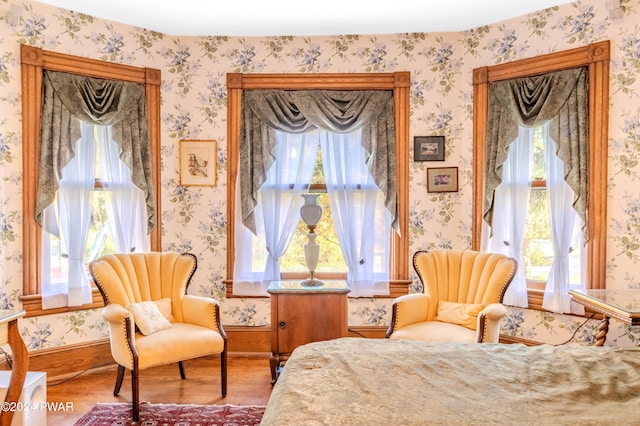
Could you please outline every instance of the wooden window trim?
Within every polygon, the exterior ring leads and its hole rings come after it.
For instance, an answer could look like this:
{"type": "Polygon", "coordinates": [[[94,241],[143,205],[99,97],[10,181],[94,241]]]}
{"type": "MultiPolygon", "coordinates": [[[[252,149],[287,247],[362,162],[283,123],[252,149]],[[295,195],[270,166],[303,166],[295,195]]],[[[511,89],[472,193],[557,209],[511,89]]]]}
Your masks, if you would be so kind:
{"type": "MultiPolygon", "coordinates": [[[[610,41],[601,41],[587,46],[493,66],[473,69],[474,116],[473,138],[474,142],[473,155],[474,190],[473,207],[473,226],[472,247],[477,250],[480,246],[484,184],[485,155],[488,109],[488,92],[490,83],[508,79],[537,75],[576,67],[587,66],[589,74],[589,148],[590,152],[589,165],[589,203],[587,215],[590,240],[587,244],[587,287],[593,289],[606,289],[607,166],[608,149],[609,74],[610,41]]],[[[529,308],[543,310],[541,294],[544,290],[540,283],[530,283],[528,287],[529,299],[529,308]]]]}
{"type": "Polygon", "coordinates": [[[311,74],[249,74],[231,73],[227,74],[227,82],[228,100],[227,104],[228,116],[227,213],[227,278],[225,282],[227,288],[226,297],[238,297],[233,295],[234,237],[235,198],[236,180],[238,172],[239,140],[240,133],[242,96],[243,90],[272,89],[297,90],[393,90],[396,116],[396,142],[398,205],[400,236],[392,231],[390,253],[390,297],[394,297],[407,293],[410,282],[409,275],[408,205],[409,189],[409,120],[410,72],[396,72],[394,73],[357,73],[349,74],[343,73],[311,74]]]}
{"type": "MultiPolygon", "coordinates": [[[[161,72],[156,69],[135,67],[47,51],[33,46],[21,45],[22,126],[23,167],[23,293],[20,298],[27,317],[80,310],[103,306],[102,299],[94,287],[93,292],[93,303],[81,306],[46,310],[42,309],[40,292],[41,272],[41,227],[35,220],[35,210],[38,173],[38,152],[40,128],[40,116],[43,69],[73,73],[93,77],[127,81],[145,85],[150,140],[153,159],[154,193],[157,213],[161,212],[160,195],[160,96],[161,72]]],[[[159,213],[157,227],[150,233],[151,250],[161,250],[161,226],[159,213]]]]}

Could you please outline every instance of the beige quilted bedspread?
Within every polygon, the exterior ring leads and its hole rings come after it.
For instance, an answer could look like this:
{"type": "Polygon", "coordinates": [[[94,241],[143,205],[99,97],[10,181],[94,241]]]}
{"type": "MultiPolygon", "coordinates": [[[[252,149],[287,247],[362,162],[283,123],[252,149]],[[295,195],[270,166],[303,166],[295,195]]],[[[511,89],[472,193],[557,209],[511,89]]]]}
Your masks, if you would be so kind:
{"type": "Polygon", "coordinates": [[[274,388],[262,421],[262,425],[564,425],[640,425],[640,349],[621,349],[575,345],[529,347],[522,345],[442,343],[377,339],[345,338],[309,344],[296,349],[286,364],[274,388]]]}

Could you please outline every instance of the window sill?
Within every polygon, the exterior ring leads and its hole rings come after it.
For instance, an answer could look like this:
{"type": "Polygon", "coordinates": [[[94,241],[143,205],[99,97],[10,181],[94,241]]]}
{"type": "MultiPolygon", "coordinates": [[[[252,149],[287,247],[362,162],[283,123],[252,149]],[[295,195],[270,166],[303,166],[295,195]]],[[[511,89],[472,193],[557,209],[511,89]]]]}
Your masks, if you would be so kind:
{"type": "Polygon", "coordinates": [[[92,292],[92,297],[93,301],[92,303],[74,307],[65,307],[42,310],[42,299],[40,294],[29,295],[20,297],[20,300],[26,313],[24,318],[46,315],[56,314],[83,310],[99,308],[104,306],[103,298],[95,287],[92,292]]]}
{"type": "MultiPolygon", "coordinates": [[[[543,308],[543,302],[545,287],[546,282],[531,281],[527,281],[528,301],[528,308],[525,309],[536,310],[544,312],[550,312],[543,308]]],[[[567,313],[561,315],[568,315],[583,318],[591,317],[593,315],[592,319],[601,320],[603,316],[585,308],[585,314],[583,315],[571,314],[567,313]]]]}
{"type": "Polygon", "coordinates": [[[527,286],[528,300],[528,309],[546,311],[542,306],[543,302],[545,286],[546,283],[542,282],[528,282],[527,286]]]}

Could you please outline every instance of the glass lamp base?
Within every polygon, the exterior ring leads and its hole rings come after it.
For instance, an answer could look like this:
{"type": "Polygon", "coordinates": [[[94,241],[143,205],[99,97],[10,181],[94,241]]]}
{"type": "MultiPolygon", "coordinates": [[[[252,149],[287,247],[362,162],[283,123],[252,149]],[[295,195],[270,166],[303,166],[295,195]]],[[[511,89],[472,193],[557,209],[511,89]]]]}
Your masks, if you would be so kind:
{"type": "Polygon", "coordinates": [[[300,285],[304,287],[320,287],[324,285],[324,282],[320,280],[314,278],[310,278],[301,282],[300,285]]]}

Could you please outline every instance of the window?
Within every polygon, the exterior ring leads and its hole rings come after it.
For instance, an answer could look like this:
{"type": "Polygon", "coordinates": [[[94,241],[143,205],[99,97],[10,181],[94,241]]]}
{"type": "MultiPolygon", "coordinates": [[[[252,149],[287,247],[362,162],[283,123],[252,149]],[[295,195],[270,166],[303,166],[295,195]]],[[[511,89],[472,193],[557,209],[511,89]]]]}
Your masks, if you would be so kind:
{"type": "MultiPolygon", "coordinates": [[[[586,214],[586,223],[589,239],[584,247],[587,257],[585,279],[587,288],[605,288],[606,256],[605,252],[606,238],[606,204],[607,162],[600,159],[607,158],[608,97],[609,75],[609,42],[605,41],[584,47],[495,66],[474,69],[474,199],[473,248],[480,249],[482,236],[485,180],[485,168],[488,160],[487,147],[487,140],[489,97],[489,83],[523,77],[541,75],[547,73],[586,66],[588,79],[588,148],[589,152],[588,167],[588,200],[586,214]]],[[[528,294],[529,308],[542,309],[542,297],[546,286],[545,282],[531,280],[527,282],[528,294]]],[[[534,189],[534,197],[539,196],[534,189]]],[[[548,243],[538,242],[542,246],[548,243]]]]}
{"type": "MultiPolygon", "coordinates": [[[[556,146],[561,143],[570,144],[567,140],[554,141],[550,135],[550,121],[534,127],[516,127],[517,137],[508,145],[508,153],[502,167],[502,181],[495,189],[493,203],[492,226],[484,223],[482,250],[501,253],[516,259],[519,265],[517,272],[504,297],[504,304],[523,307],[528,307],[527,280],[547,283],[542,307],[555,312],[566,312],[583,313],[581,305],[572,305],[568,290],[585,288],[582,270],[583,262],[583,221],[573,205],[576,194],[565,180],[565,163],[556,154],[556,146]],[[568,273],[574,270],[573,277],[568,273]]],[[[550,81],[542,78],[537,82],[550,81]]]]}
{"type": "MultiPolygon", "coordinates": [[[[319,136],[317,132],[308,133],[307,149],[300,149],[301,141],[293,135],[288,136],[293,139],[287,144],[285,136],[280,137],[282,144],[276,152],[276,163],[281,163],[285,160],[296,163],[304,174],[304,181],[310,180],[309,184],[295,184],[295,176],[300,172],[293,171],[281,185],[282,196],[295,203],[292,213],[296,215],[302,202],[302,194],[307,192],[318,194],[317,203],[322,207],[322,217],[315,230],[320,248],[320,258],[316,272],[318,277],[322,279],[338,278],[345,280],[347,269],[333,223],[326,182],[324,175],[321,149],[318,148],[319,136]],[[310,156],[304,161],[299,161],[298,154],[310,156]]],[[[285,252],[280,259],[280,271],[283,279],[305,279],[308,275],[304,252],[304,247],[308,240],[307,236],[309,231],[303,220],[291,224],[291,240],[285,252]]],[[[264,235],[264,219],[261,214],[259,221],[260,229],[257,236],[247,230],[246,234],[251,240],[252,264],[251,271],[258,273],[263,269],[268,255],[264,235]]],[[[274,199],[267,195],[268,191],[266,187],[274,185],[265,185],[265,190],[261,192],[260,205],[267,199],[274,199]]]]}
{"type": "MultiPolygon", "coordinates": [[[[317,203],[322,207],[322,218],[315,231],[318,236],[318,241],[321,247],[320,258],[317,271],[322,274],[338,273],[337,277],[345,280],[347,269],[340,247],[340,243],[333,222],[333,216],[327,190],[326,180],[323,171],[322,150],[319,148],[313,171],[309,192],[318,194],[317,203]]],[[[283,279],[302,279],[307,277],[308,273],[305,263],[304,254],[304,246],[308,240],[307,235],[309,231],[304,222],[300,221],[296,229],[288,250],[281,259],[281,270],[283,279]]]]}
{"type": "MultiPolygon", "coordinates": [[[[408,99],[409,78],[408,73],[395,73],[393,74],[312,74],[258,75],[228,74],[227,84],[228,92],[228,130],[229,152],[228,175],[228,200],[233,201],[228,203],[228,217],[233,218],[237,213],[236,186],[239,178],[237,169],[239,151],[240,121],[242,110],[242,96],[244,90],[266,89],[305,90],[323,89],[330,90],[393,90],[395,109],[396,150],[399,223],[401,232],[399,236],[394,232],[390,233],[391,252],[389,269],[390,273],[390,297],[406,294],[408,283],[408,239],[406,234],[408,218],[408,122],[409,112],[408,99]]],[[[229,227],[227,253],[227,297],[233,297],[233,278],[236,228],[229,220],[229,227]]]]}
{"type": "Polygon", "coordinates": [[[332,213],[332,218],[323,217],[316,232],[318,240],[334,233],[333,244],[320,243],[320,252],[323,256],[315,275],[319,279],[331,278],[321,270],[329,271],[332,276],[349,280],[352,298],[388,294],[389,272],[389,237],[391,230],[391,214],[385,206],[385,197],[367,167],[366,152],[361,143],[362,131],[338,134],[319,129],[301,134],[292,134],[276,131],[274,160],[267,172],[265,181],[257,192],[257,203],[254,213],[257,238],[242,224],[241,217],[236,217],[236,228],[241,230],[236,239],[235,290],[238,295],[267,295],[266,287],[271,280],[294,278],[306,277],[304,244],[291,248],[290,243],[300,222],[299,213],[304,202],[302,196],[307,193],[315,171],[321,182],[316,184],[315,191],[325,188],[326,196],[325,210],[332,213]],[[297,260],[298,274],[283,271],[282,264],[293,267],[292,261],[282,262],[287,254],[297,260]],[[332,253],[337,260],[329,265],[327,255],[332,253]],[[253,263],[243,259],[253,252],[253,263]],[[251,239],[251,250],[246,246],[251,239]],[[319,163],[321,167],[313,167],[319,163]]]}
{"type": "Polygon", "coordinates": [[[63,169],[61,179],[53,201],[43,212],[42,271],[41,293],[43,310],[69,306],[78,306],[92,302],[91,288],[87,265],[99,256],[117,252],[149,251],[149,245],[146,204],[143,192],[133,183],[131,170],[119,157],[120,146],[113,139],[113,126],[98,126],[75,119],[81,126],[81,136],[73,146],[75,155],[63,169]]]}
{"type": "MultiPolygon", "coordinates": [[[[527,280],[538,282],[546,282],[550,274],[554,253],[549,216],[550,215],[547,191],[546,155],[556,155],[546,151],[545,134],[549,130],[543,125],[526,130],[531,134],[532,148],[532,180],[530,197],[528,205],[523,236],[523,251],[524,265],[519,266],[524,269],[524,275],[527,280]]],[[[575,221],[571,239],[569,259],[570,273],[569,277],[571,285],[577,285],[583,281],[582,260],[583,246],[584,242],[582,237],[581,222],[575,221]]]]}
{"type": "MultiPolygon", "coordinates": [[[[37,189],[39,176],[38,165],[43,77],[45,70],[71,73],[84,76],[131,82],[144,85],[151,149],[153,182],[152,191],[157,211],[160,211],[159,162],[160,88],[160,74],[158,70],[127,66],[46,51],[35,47],[23,45],[21,49],[22,72],[23,142],[23,236],[24,248],[23,259],[24,277],[22,301],[28,316],[33,316],[101,306],[103,301],[95,288],[92,292],[92,302],[79,307],[59,308],[48,310],[42,310],[41,284],[43,277],[42,265],[43,261],[42,228],[36,220],[37,189]]],[[[160,249],[160,227],[156,226],[149,236],[151,250],[160,249]]]]}

